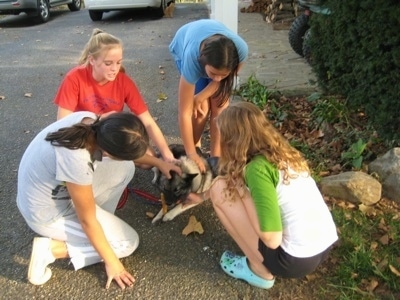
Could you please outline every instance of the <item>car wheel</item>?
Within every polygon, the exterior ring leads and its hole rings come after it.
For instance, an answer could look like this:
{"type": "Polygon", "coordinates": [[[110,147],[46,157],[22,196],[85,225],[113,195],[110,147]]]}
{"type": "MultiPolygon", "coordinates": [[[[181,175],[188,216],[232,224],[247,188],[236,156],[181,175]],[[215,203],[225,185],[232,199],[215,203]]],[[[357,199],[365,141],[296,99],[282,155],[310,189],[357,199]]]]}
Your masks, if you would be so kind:
{"type": "Polygon", "coordinates": [[[164,15],[164,4],[163,6],[164,1],[161,1],[161,4],[159,8],[155,8],[152,10],[154,10],[153,12],[153,16],[155,19],[159,19],[163,17],[164,15]]]}
{"type": "Polygon", "coordinates": [[[37,3],[37,16],[36,18],[38,22],[43,23],[47,22],[49,19],[50,18],[49,5],[47,0],[38,0],[37,3]]]}
{"type": "Polygon", "coordinates": [[[92,21],[99,21],[101,20],[103,15],[103,11],[91,10],[89,10],[89,15],[92,21]]]}
{"type": "Polygon", "coordinates": [[[69,7],[70,11],[79,11],[81,8],[82,3],[81,0],[73,0],[72,3],[68,4],[68,9],[69,7]]]}

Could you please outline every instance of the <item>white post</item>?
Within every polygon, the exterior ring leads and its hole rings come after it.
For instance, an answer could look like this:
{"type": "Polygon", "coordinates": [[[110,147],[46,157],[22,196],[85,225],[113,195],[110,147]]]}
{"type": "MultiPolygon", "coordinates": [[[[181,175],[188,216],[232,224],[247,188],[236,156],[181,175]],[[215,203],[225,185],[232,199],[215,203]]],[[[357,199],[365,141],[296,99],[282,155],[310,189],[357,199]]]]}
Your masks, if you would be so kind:
{"type": "Polygon", "coordinates": [[[236,33],[238,32],[238,0],[209,0],[211,5],[210,6],[211,11],[210,18],[220,21],[226,25],[229,29],[236,33]]]}

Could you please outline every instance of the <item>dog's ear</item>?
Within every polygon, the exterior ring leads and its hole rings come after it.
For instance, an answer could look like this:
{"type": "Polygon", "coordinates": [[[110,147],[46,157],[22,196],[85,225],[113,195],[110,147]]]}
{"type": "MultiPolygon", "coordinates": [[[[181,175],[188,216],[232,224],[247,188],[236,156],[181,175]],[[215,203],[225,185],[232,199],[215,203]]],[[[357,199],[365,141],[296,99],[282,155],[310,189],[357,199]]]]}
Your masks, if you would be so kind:
{"type": "Polygon", "coordinates": [[[171,179],[175,177],[176,176],[178,176],[178,173],[176,171],[172,170],[169,171],[169,172],[171,176],[171,179]]]}
{"type": "Polygon", "coordinates": [[[195,177],[199,175],[199,173],[187,173],[185,179],[187,181],[192,181],[195,177]]]}

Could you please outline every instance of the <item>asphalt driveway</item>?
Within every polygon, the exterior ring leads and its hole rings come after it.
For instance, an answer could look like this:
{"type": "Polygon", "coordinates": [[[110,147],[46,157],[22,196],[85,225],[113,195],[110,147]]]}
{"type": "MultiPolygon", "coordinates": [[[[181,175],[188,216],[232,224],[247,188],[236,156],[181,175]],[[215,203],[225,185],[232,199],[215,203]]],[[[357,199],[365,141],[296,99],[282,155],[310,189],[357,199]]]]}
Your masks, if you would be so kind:
{"type": "MultiPolygon", "coordinates": [[[[104,268],[100,263],[75,272],[67,261],[58,261],[52,265],[53,277],[43,286],[33,286],[26,279],[32,240],[35,235],[25,224],[15,205],[18,164],[25,149],[34,136],[43,128],[56,119],[56,108],[51,102],[64,74],[75,65],[82,49],[94,28],[98,27],[121,38],[125,45],[124,64],[128,73],[134,78],[148,103],[150,110],[170,142],[179,142],[177,122],[177,92],[178,74],[168,52],[168,45],[176,30],[185,23],[209,16],[205,4],[177,4],[174,19],[154,19],[145,11],[106,14],[101,22],[91,22],[87,10],[72,13],[67,9],[54,11],[48,24],[32,25],[26,16],[10,16],[0,19],[0,212],[0,299],[7,299],[264,299],[269,293],[231,279],[219,269],[218,260],[224,249],[237,250],[236,246],[221,227],[209,202],[167,223],[152,225],[145,212],[157,212],[159,207],[148,202],[139,197],[130,195],[127,205],[116,213],[137,230],[142,242],[134,254],[123,260],[124,264],[137,278],[133,288],[122,291],[114,284],[107,292],[104,288],[106,281],[104,268]],[[193,234],[185,237],[181,233],[192,213],[201,222],[205,231],[203,235],[193,234]],[[156,102],[160,93],[166,94],[169,98],[162,102],[156,102]]],[[[133,182],[134,187],[152,193],[157,193],[150,184],[151,172],[138,171],[133,182]]]]}

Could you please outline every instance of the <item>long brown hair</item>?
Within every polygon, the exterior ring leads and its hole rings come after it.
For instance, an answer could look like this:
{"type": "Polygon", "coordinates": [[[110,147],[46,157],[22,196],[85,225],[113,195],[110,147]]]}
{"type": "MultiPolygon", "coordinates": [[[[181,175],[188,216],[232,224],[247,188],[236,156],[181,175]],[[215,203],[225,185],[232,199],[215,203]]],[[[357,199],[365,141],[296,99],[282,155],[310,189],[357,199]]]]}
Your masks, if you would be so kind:
{"type": "Polygon", "coordinates": [[[138,117],[130,113],[124,112],[121,112],[112,114],[101,120],[97,119],[94,123],[89,125],[81,123],[68,127],[62,128],[55,132],[49,133],[45,139],[55,146],[65,147],[69,149],[87,149],[92,155],[95,149],[103,150],[110,154],[113,158],[123,160],[134,160],[139,158],[145,154],[149,144],[149,138],[144,126],[138,117]]]}
{"type": "Polygon", "coordinates": [[[216,34],[206,39],[202,42],[199,60],[200,64],[204,67],[209,65],[219,70],[225,69],[230,70],[229,75],[221,81],[217,90],[211,97],[213,99],[218,99],[218,107],[222,107],[228,100],[232,92],[239,65],[239,57],[237,49],[233,41],[225,36],[220,34],[216,34]]]}
{"type": "Polygon", "coordinates": [[[299,172],[310,172],[307,162],[299,151],[292,147],[289,143],[267,119],[263,112],[255,105],[245,101],[232,104],[225,109],[216,119],[221,137],[221,156],[219,162],[219,170],[221,174],[225,174],[228,178],[230,183],[243,179],[246,164],[256,155],[264,155],[268,161],[284,172],[284,182],[289,182],[289,178],[293,178],[289,169],[299,172]]]}

